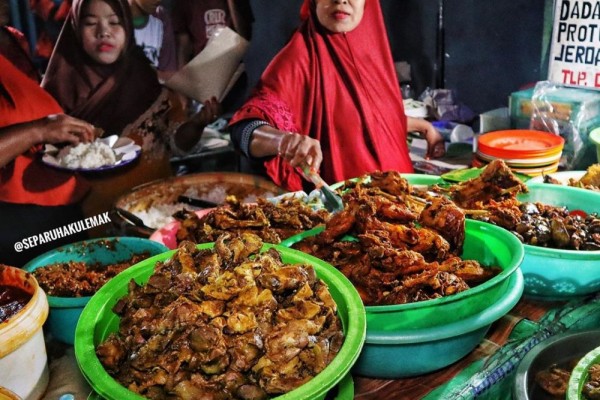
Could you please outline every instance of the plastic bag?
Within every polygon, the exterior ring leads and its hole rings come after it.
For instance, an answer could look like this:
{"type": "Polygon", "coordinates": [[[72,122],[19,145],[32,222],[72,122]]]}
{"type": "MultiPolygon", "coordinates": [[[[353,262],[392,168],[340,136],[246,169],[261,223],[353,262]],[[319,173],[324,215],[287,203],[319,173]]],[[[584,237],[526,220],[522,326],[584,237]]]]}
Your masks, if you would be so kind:
{"type": "Polygon", "coordinates": [[[458,101],[456,94],[453,90],[447,89],[436,89],[426,88],[419,98],[419,100],[425,103],[427,107],[431,110],[430,114],[432,115],[438,120],[452,121],[464,123],[470,123],[476,116],[472,110],[464,104],[458,101]]]}
{"type": "Polygon", "coordinates": [[[530,121],[530,129],[551,132],[564,138],[565,143],[561,159],[560,166],[568,170],[584,169],[594,162],[593,146],[589,145],[589,133],[597,124],[596,119],[600,117],[600,93],[595,101],[589,90],[572,88],[566,88],[548,81],[541,81],[536,84],[532,97],[532,113],[530,121]]]}

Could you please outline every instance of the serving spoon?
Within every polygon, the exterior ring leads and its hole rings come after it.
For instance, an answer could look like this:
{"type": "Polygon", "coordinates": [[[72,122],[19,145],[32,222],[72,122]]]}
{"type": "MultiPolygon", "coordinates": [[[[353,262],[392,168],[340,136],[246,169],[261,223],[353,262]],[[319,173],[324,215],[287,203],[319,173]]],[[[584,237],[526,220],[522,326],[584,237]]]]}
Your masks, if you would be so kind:
{"type": "Polygon", "coordinates": [[[301,168],[303,174],[306,179],[314,184],[317,190],[319,190],[322,194],[322,199],[324,206],[329,212],[334,213],[341,211],[344,209],[342,198],[321,178],[317,171],[305,164],[301,168]]]}

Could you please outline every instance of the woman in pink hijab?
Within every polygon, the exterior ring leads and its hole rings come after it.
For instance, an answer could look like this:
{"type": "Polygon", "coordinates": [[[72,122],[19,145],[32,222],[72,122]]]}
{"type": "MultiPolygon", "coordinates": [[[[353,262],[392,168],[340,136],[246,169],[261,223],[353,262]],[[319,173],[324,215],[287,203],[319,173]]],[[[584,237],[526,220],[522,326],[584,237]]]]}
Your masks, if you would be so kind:
{"type": "Polygon", "coordinates": [[[444,152],[443,139],[428,121],[406,117],[395,71],[379,0],[306,0],[301,11],[303,22],[287,44],[269,64],[251,97],[232,118],[233,140],[249,158],[262,163],[267,175],[277,184],[291,190],[300,190],[303,185],[301,176],[295,167],[305,165],[320,171],[323,178],[331,183],[379,170],[413,171],[406,140],[407,131],[421,132],[427,141],[429,156],[441,156],[444,152]]]}

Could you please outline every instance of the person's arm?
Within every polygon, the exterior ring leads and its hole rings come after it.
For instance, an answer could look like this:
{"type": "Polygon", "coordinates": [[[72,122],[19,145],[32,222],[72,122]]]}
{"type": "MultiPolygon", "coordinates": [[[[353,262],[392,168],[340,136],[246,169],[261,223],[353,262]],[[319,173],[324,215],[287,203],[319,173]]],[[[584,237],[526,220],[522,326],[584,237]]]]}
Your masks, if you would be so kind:
{"type": "Polygon", "coordinates": [[[220,103],[214,98],[205,102],[201,110],[180,126],[175,133],[174,142],[175,146],[182,152],[189,152],[199,141],[203,131],[206,126],[217,119],[220,114],[220,103]]]}
{"type": "Polygon", "coordinates": [[[75,145],[81,141],[88,142],[94,140],[94,128],[91,124],[64,114],[55,114],[36,120],[24,123],[10,125],[6,127],[0,128],[0,168],[5,166],[17,157],[37,145],[47,143],[69,143],[75,145]]]}
{"type": "Polygon", "coordinates": [[[167,12],[162,7],[158,7],[156,14],[156,17],[160,19],[163,23],[163,40],[161,44],[160,52],[158,60],[158,71],[159,79],[166,81],[178,70],[178,57],[175,37],[171,20],[167,12]]]}
{"type": "Polygon", "coordinates": [[[251,26],[252,16],[249,2],[246,0],[228,0],[228,6],[231,16],[233,26],[235,31],[246,39],[250,41],[251,33],[251,26]]]}
{"type": "Polygon", "coordinates": [[[407,132],[418,132],[427,142],[427,147],[426,158],[437,158],[442,157],[445,153],[445,144],[444,139],[441,135],[429,121],[419,118],[407,117],[407,132]]]}
{"type": "Polygon", "coordinates": [[[290,163],[291,166],[297,167],[306,164],[310,167],[318,170],[322,162],[322,153],[319,141],[308,136],[292,132],[288,132],[277,129],[270,125],[266,121],[256,120],[251,120],[247,122],[241,121],[231,128],[235,132],[233,139],[236,145],[247,157],[257,159],[279,155],[290,163]]]}
{"type": "Polygon", "coordinates": [[[191,37],[188,33],[176,33],[177,55],[178,63],[179,67],[182,67],[189,62],[192,57],[192,53],[193,53],[191,37]]]}

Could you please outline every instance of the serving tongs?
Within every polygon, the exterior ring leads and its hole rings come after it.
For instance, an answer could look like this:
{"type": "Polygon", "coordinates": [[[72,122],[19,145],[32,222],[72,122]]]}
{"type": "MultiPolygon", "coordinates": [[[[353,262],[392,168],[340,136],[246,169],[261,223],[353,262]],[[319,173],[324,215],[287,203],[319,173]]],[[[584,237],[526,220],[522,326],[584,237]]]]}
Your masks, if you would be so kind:
{"type": "Polygon", "coordinates": [[[144,221],[133,213],[120,207],[114,207],[112,212],[116,214],[125,221],[129,222],[131,224],[142,233],[146,236],[150,235],[156,230],[148,226],[144,223],[144,221]]]}
{"type": "Polygon", "coordinates": [[[317,171],[311,168],[307,165],[303,165],[300,169],[306,179],[314,184],[317,190],[321,191],[323,204],[327,211],[334,213],[341,211],[344,209],[342,198],[321,178],[317,171]]]}
{"type": "Polygon", "coordinates": [[[188,204],[195,207],[202,208],[214,208],[219,206],[220,204],[210,201],[198,198],[188,196],[184,195],[180,195],[179,197],[178,195],[178,202],[188,204]]]}

